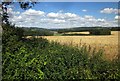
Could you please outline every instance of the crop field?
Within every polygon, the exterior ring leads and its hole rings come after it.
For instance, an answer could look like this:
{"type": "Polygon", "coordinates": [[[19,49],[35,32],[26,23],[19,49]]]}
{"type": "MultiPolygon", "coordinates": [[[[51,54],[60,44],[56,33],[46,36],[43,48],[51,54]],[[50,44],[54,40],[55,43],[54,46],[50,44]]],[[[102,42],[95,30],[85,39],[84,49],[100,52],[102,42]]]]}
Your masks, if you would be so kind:
{"type": "Polygon", "coordinates": [[[90,33],[88,32],[69,32],[65,34],[84,34],[88,35],[90,33]]]}
{"type": "MultiPolygon", "coordinates": [[[[104,53],[105,58],[111,60],[117,57],[115,56],[118,55],[118,33],[120,32],[116,31],[111,31],[111,35],[106,35],[92,36],[43,36],[43,38],[45,38],[49,40],[50,41],[56,41],[60,43],[61,44],[71,45],[74,46],[78,46],[78,47],[82,45],[91,46],[93,50],[94,49],[98,49],[96,50],[103,49],[105,54],[104,53]]],[[[86,32],[87,35],[89,33],[87,32],[86,32]]],[[[81,32],[83,33],[85,34],[85,32],[81,32]]],[[[69,33],[71,34],[70,31],[69,33]]]]}

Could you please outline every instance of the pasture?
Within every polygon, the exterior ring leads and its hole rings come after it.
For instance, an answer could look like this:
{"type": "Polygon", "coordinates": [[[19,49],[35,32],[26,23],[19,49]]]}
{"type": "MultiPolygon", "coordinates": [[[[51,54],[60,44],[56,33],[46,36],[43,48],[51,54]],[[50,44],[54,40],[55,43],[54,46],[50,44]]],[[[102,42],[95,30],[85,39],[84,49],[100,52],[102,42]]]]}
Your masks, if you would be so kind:
{"type": "MultiPolygon", "coordinates": [[[[50,41],[55,41],[60,43],[61,44],[76,46],[86,45],[89,46],[89,44],[92,48],[93,49],[98,49],[96,50],[103,49],[105,53],[105,55],[104,55],[106,59],[112,60],[112,59],[116,58],[116,57],[118,54],[118,33],[120,32],[116,31],[111,31],[111,35],[101,35],[95,36],[97,35],[91,36],[41,36],[44,38],[48,39],[50,41]]],[[[87,34],[89,34],[89,32],[74,32],[74,33],[87,34]]],[[[71,34],[71,33],[73,34],[73,32],[71,32],[70,32],[66,34],[71,34]]]]}

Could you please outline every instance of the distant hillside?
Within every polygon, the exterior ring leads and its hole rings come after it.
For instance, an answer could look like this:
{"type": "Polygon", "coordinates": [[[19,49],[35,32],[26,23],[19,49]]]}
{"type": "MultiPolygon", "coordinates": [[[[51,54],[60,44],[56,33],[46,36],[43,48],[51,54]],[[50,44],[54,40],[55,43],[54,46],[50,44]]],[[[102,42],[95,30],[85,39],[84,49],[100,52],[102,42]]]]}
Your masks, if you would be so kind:
{"type": "Polygon", "coordinates": [[[50,36],[54,35],[54,32],[62,33],[69,32],[81,32],[88,31],[92,31],[98,29],[96,30],[101,29],[107,29],[113,31],[120,31],[120,27],[79,27],[71,28],[57,29],[49,29],[34,27],[22,27],[22,28],[24,31],[24,36],[50,36]]]}
{"type": "Polygon", "coordinates": [[[90,31],[97,29],[108,29],[112,31],[120,31],[120,27],[77,27],[75,28],[71,28],[57,29],[50,29],[53,31],[57,31],[58,33],[71,32],[77,32],[90,31]]]}
{"type": "Polygon", "coordinates": [[[24,36],[50,36],[54,34],[53,32],[47,29],[34,27],[26,28],[28,27],[22,27],[22,28],[24,31],[24,36]]]}

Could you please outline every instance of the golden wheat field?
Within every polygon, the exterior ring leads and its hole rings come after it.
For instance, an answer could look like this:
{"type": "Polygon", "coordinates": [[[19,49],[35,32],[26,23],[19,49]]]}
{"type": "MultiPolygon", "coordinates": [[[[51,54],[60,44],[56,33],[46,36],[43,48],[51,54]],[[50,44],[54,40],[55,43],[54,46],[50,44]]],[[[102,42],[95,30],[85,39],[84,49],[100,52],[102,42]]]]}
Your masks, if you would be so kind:
{"type": "MultiPolygon", "coordinates": [[[[76,45],[78,46],[84,44],[89,46],[89,45],[93,48],[99,49],[98,50],[102,48],[103,50],[104,48],[105,54],[106,55],[104,55],[106,59],[110,59],[111,60],[117,57],[115,56],[118,55],[118,41],[119,43],[118,38],[118,33],[120,32],[116,31],[111,31],[112,35],[108,35],[98,36],[43,36],[43,38],[45,38],[49,40],[50,41],[56,41],[60,43],[61,44],[72,45],[76,46],[76,45]]],[[[86,32],[87,35],[89,33],[87,32],[86,32]]],[[[85,34],[85,32],[83,33],[85,34]]]]}

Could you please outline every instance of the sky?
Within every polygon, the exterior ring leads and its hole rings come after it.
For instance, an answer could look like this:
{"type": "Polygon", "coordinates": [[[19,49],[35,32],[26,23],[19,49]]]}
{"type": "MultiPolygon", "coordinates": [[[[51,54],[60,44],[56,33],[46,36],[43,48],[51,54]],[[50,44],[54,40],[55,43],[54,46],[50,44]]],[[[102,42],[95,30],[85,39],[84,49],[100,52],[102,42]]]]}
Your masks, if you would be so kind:
{"type": "Polygon", "coordinates": [[[118,26],[118,21],[120,18],[120,16],[118,16],[118,12],[120,12],[120,11],[118,8],[118,3],[116,2],[38,2],[35,6],[30,9],[26,10],[24,10],[20,8],[18,3],[17,2],[13,4],[8,6],[8,13],[10,17],[9,20],[11,22],[17,26],[20,27],[31,27],[48,28],[48,29],[55,28],[65,28],[82,27],[93,27],[97,26],[108,27],[114,27],[118,26]]]}

